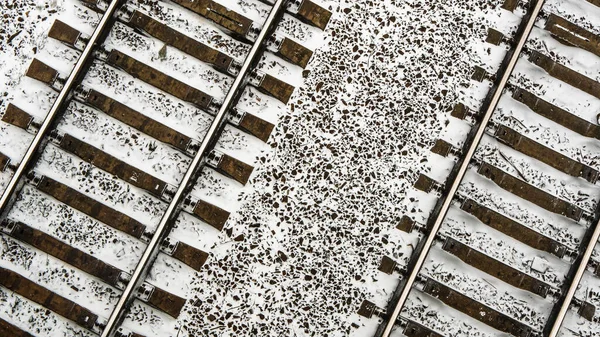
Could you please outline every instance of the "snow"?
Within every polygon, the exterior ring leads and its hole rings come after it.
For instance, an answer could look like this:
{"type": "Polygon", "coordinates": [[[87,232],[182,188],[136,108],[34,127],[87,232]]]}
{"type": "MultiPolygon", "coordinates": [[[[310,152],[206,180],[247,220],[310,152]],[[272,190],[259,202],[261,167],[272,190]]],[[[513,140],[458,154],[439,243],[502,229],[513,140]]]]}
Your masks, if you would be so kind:
{"type": "Polygon", "coordinates": [[[163,1],[150,1],[144,2],[134,1],[127,4],[132,8],[139,9],[144,13],[193,38],[202,43],[206,44],[239,60],[244,59],[250,49],[250,45],[240,42],[222,32],[221,28],[213,23],[213,22],[203,18],[196,14],[183,8],[174,3],[163,1]]]}
{"type": "Polygon", "coordinates": [[[459,189],[459,194],[466,196],[491,209],[513,219],[522,224],[526,224],[529,227],[570,247],[577,247],[586,227],[576,225],[573,220],[546,210],[528,201],[519,198],[502,189],[489,180],[479,175],[474,170],[469,170],[466,175],[459,189]]]}
{"type": "Polygon", "coordinates": [[[442,233],[486,254],[524,273],[548,283],[558,289],[564,281],[564,276],[568,272],[569,264],[547,253],[539,251],[519,242],[514,239],[483,224],[473,216],[461,212],[457,207],[452,206],[449,211],[441,231],[442,233]],[[548,268],[545,272],[538,272],[531,266],[536,259],[542,259],[548,261],[552,264],[552,268],[548,268]]]}
{"type": "MultiPolygon", "coordinates": [[[[401,276],[377,271],[382,256],[388,256],[405,268],[421,234],[400,232],[395,227],[403,214],[425,224],[439,196],[416,191],[412,186],[421,172],[443,184],[458,158],[443,158],[429,151],[439,137],[461,148],[472,125],[449,116],[455,104],[462,103],[477,113],[492,83],[470,80],[475,65],[495,74],[509,46],[485,44],[488,26],[512,37],[524,12],[510,13],[500,8],[501,1],[449,3],[443,0],[332,0],[316,1],[334,13],[325,33],[286,14],[276,33],[291,38],[316,52],[306,70],[266,52],[257,68],[297,87],[288,106],[247,86],[237,107],[277,125],[267,144],[227,124],[215,148],[256,168],[246,187],[205,166],[190,194],[232,212],[222,233],[186,212],[181,212],[168,239],[181,241],[211,254],[205,266],[198,272],[161,252],[152,267],[146,281],[188,299],[180,317],[175,319],[136,299],[122,326],[147,336],[369,336],[379,322],[359,317],[355,312],[365,298],[384,308],[401,276]]],[[[72,0],[49,0],[38,5],[19,1],[17,10],[6,7],[9,23],[26,13],[18,35],[9,43],[4,43],[15,31],[0,32],[0,81],[5,87],[0,110],[11,102],[42,120],[58,94],[44,85],[23,76],[34,55],[67,76],[79,54],[45,36],[54,18],[59,18],[90,35],[100,16],[72,0]]],[[[25,185],[9,215],[131,273],[145,248],[145,244],[96,221],[25,185]]],[[[188,156],[82,104],[72,102],[57,127],[176,186],[192,161],[188,156]]],[[[168,204],[48,144],[34,169],[40,172],[140,221],[153,232],[168,204]]],[[[83,83],[199,141],[203,138],[214,117],[96,59],[83,83]]],[[[499,282],[435,248],[423,272],[480,301],[540,330],[553,303],[499,282]]],[[[97,280],[2,235],[0,263],[107,317],[120,294],[97,280]]],[[[569,262],[531,248],[484,225],[452,206],[441,231],[557,288],[563,281],[569,262]]],[[[234,79],[171,47],[161,56],[162,42],[116,23],[103,47],[121,51],[222,100],[234,79]]],[[[586,226],[537,207],[500,189],[470,169],[458,192],[572,248],[577,248],[586,226]]],[[[588,211],[595,212],[600,194],[598,187],[553,169],[485,136],[476,156],[588,211]]],[[[541,117],[510,98],[506,92],[492,118],[559,152],[600,170],[597,143],[541,117]]],[[[242,62],[251,46],[231,38],[213,23],[170,1],[131,1],[127,4],[242,62]]],[[[595,122],[600,100],[552,78],[522,58],[510,81],[591,122],[595,122]]],[[[505,336],[415,290],[401,314],[449,336],[505,336]]],[[[91,335],[67,321],[0,288],[0,316],[29,331],[51,336],[91,335]]],[[[528,45],[595,79],[598,75],[597,57],[555,42],[543,30],[536,28],[528,45]]],[[[600,10],[584,2],[548,0],[546,8],[600,33],[600,10]]],[[[0,150],[18,163],[33,136],[0,121],[0,150]]],[[[258,0],[217,0],[261,25],[270,7],[258,0]]],[[[600,331],[597,326],[580,325],[577,316],[569,316],[567,326],[600,331]]],[[[0,190],[8,183],[10,173],[1,173],[0,190]]],[[[596,289],[598,280],[591,278],[584,286],[596,289]]]]}
{"type": "Polygon", "coordinates": [[[409,297],[406,305],[403,309],[401,315],[403,317],[408,318],[439,332],[446,336],[468,337],[505,337],[506,335],[458,311],[451,309],[438,300],[420,291],[413,291],[409,297]]]}
{"type": "Polygon", "coordinates": [[[91,310],[101,316],[108,316],[110,313],[110,308],[115,305],[120,295],[119,291],[88,275],[83,272],[73,268],[67,264],[48,255],[38,253],[30,247],[11,238],[3,237],[2,244],[4,253],[0,262],[0,266],[14,271],[35,282],[39,285],[48,289],[61,289],[61,295],[91,310]],[[15,253],[21,251],[18,253],[28,257],[26,261],[15,259],[15,255],[5,252],[8,247],[15,253]],[[40,270],[40,273],[32,273],[31,270],[40,270]]]}
{"type": "MultiPolygon", "coordinates": [[[[0,91],[2,95],[0,102],[0,111],[4,111],[9,101],[39,119],[43,119],[46,115],[57,96],[56,92],[37,81],[24,76],[31,60],[35,57],[51,65],[64,75],[69,73],[76,61],[78,53],[71,50],[67,47],[47,37],[47,33],[55,18],[68,22],[89,34],[93,31],[93,27],[98,23],[99,19],[96,13],[82,6],[80,1],[73,0],[31,1],[20,0],[2,4],[2,29],[0,33],[0,70],[0,91]]],[[[14,163],[19,163],[33,137],[23,134],[12,126],[0,121],[0,152],[10,156],[14,163]]],[[[2,172],[0,176],[0,192],[4,190],[11,176],[11,172],[2,172]]]]}
{"type": "Polygon", "coordinates": [[[261,27],[262,25],[261,23],[266,19],[270,11],[271,6],[262,2],[258,1],[240,1],[220,0],[215,1],[221,4],[229,9],[241,14],[254,21],[261,27]]]}
{"type": "MultiPolygon", "coordinates": [[[[549,56],[554,60],[596,81],[600,79],[599,75],[600,67],[600,59],[594,54],[585,50],[575,47],[568,46],[552,38],[550,33],[538,27],[533,29],[527,44],[529,48],[543,53],[549,56]]],[[[579,39],[585,39],[580,36],[579,39]]]]}
{"type": "MultiPolygon", "coordinates": [[[[492,48],[489,55],[482,46],[489,22],[499,22],[502,31],[511,32],[518,19],[507,20],[498,6],[445,5],[441,2],[421,7],[419,0],[405,3],[339,2],[333,1],[334,17],[306,72],[268,55],[262,61],[264,70],[298,87],[287,109],[253,89],[248,89],[239,107],[278,124],[267,147],[228,126],[217,148],[256,167],[250,182],[245,188],[210,169],[204,169],[192,194],[233,212],[222,233],[217,233],[201,222],[194,225],[190,216],[181,217],[171,237],[182,239],[189,232],[189,240],[212,254],[204,268],[196,274],[185,268],[167,267],[167,257],[152,268],[153,281],[172,284],[181,276],[185,280],[192,275],[192,282],[186,288],[188,303],[179,319],[159,321],[160,313],[142,304],[133,306],[125,325],[153,336],[232,335],[283,335],[362,336],[375,328],[374,323],[359,318],[355,313],[364,298],[384,306],[396,285],[399,275],[383,275],[376,269],[382,255],[391,256],[403,267],[414,248],[418,234],[405,235],[396,230],[395,225],[402,214],[426,215],[436,198],[413,192],[411,186],[420,171],[440,178],[447,175],[453,160],[431,156],[429,149],[440,134],[458,144],[463,142],[468,127],[449,118],[451,107],[460,100],[477,110],[489,89],[489,83],[480,84],[469,80],[473,64],[479,64],[494,69],[500,61],[505,47],[492,48]],[[443,28],[433,30],[432,20],[443,28]]],[[[296,40],[303,41],[301,32],[309,31],[292,19],[285,19],[286,33],[296,40]]]]}
{"type": "Polygon", "coordinates": [[[169,146],[141,133],[131,127],[127,126],[104,114],[81,103],[71,103],[68,108],[57,129],[62,130],[79,139],[133,166],[143,165],[145,172],[176,186],[182,178],[191,161],[189,157],[169,146]]]}
{"type": "Polygon", "coordinates": [[[556,169],[550,167],[546,164],[526,156],[519,152],[501,143],[490,136],[485,135],[474,157],[491,164],[514,176],[519,178],[524,181],[563,200],[567,201],[581,208],[589,214],[593,214],[600,195],[600,188],[590,184],[586,181],[580,178],[573,177],[556,169]]]}
{"type": "Polygon", "coordinates": [[[211,66],[196,59],[174,48],[167,46],[165,58],[159,56],[159,51],[165,44],[155,39],[151,39],[135,33],[133,29],[126,26],[118,21],[114,26],[104,44],[104,48],[108,51],[115,49],[120,51],[152,67],[193,87],[197,88],[214,97],[217,101],[222,101],[225,96],[228,89],[233,82],[232,78],[215,70],[211,66]]]}
{"type": "Polygon", "coordinates": [[[465,295],[537,330],[541,330],[552,308],[552,299],[543,299],[538,296],[511,286],[493,277],[463,263],[457,258],[436,247],[430,253],[422,273],[456,290],[465,295]]]}
{"type": "Polygon", "coordinates": [[[68,244],[84,252],[94,256],[116,267],[128,272],[132,271],[137,261],[145,248],[144,244],[123,233],[109,227],[44,195],[31,186],[25,186],[22,199],[17,202],[8,217],[16,221],[21,221],[30,226],[51,235],[68,244]]]}

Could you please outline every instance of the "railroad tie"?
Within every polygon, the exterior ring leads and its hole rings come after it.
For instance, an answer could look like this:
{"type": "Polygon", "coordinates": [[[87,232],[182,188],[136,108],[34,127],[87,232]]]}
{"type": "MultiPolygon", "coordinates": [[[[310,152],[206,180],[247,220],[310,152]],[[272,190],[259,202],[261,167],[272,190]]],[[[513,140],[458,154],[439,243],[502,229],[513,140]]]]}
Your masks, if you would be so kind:
{"type": "Polygon", "coordinates": [[[231,32],[233,36],[245,40],[250,40],[254,29],[254,25],[252,20],[231,10],[216,2],[211,0],[172,0],[176,3],[213,22],[225,29],[227,31],[231,32]]]}
{"type": "Polygon", "coordinates": [[[452,113],[451,111],[451,116],[458,119],[465,120],[470,119],[474,119],[477,113],[476,111],[473,111],[468,108],[465,104],[461,103],[457,103],[453,108],[452,113]]]}
{"type": "Polygon", "coordinates": [[[514,336],[521,337],[529,337],[534,332],[531,328],[515,319],[497,311],[433,279],[428,277],[423,287],[422,292],[440,300],[447,305],[483,323],[503,332],[509,333],[514,336]]]}
{"type": "Polygon", "coordinates": [[[560,258],[564,257],[566,253],[570,251],[566,246],[549,237],[543,235],[511,219],[475,202],[473,199],[466,199],[461,206],[461,210],[476,217],[480,222],[513,238],[533,248],[550,253],[560,258]]]}
{"type": "Polygon", "coordinates": [[[600,126],[596,124],[593,124],[546,101],[545,101],[526,90],[521,88],[515,88],[512,95],[513,99],[527,106],[532,111],[550,120],[584,136],[595,138],[600,140],[600,126]]]}
{"type": "Polygon", "coordinates": [[[39,81],[49,86],[56,91],[60,91],[65,83],[65,79],[59,76],[59,72],[53,68],[41,61],[36,58],[34,58],[31,62],[29,67],[26,73],[26,76],[39,81]]]}
{"type": "Polygon", "coordinates": [[[31,180],[33,184],[37,189],[46,194],[84,214],[122,232],[132,236],[138,239],[142,239],[146,230],[146,226],[127,215],[113,209],[76,190],[46,176],[37,176],[31,180]]]}
{"type": "MultiPolygon", "coordinates": [[[[37,175],[31,179],[34,186],[44,193],[73,208],[109,226],[132,236],[145,242],[148,240],[147,236],[152,233],[146,233],[146,226],[136,220],[97,201],[65,185],[48,177],[37,175]]],[[[208,258],[208,254],[182,242],[176,243],[169,247],[170,243],[166,239],[164,252],[194,269],[199,270],[208,258]]],[[[196,206],[195,211],[217,225],[222,225],[227,219],[229,213],[220,209],[209,209],[205,206],[201,207],[196,206]],[[208,218],[211,214],[214,218],[208,218]]]]}
{"type": "Polygon", "coordinates": [[[577,313],[583,318],[591,322],[595,322],[595,315],[596,309],[595,305],[592,304],[588,302],[580,300],[576,300],[577,303],[578,301],[578,307],[577,313]]]}
{"type": "Polygon", "coordinates": [[[7,107],[5,112],[2,117],[2,121],[25,130],[29,130],[28,129],[34,120],[32,116],[23,110],[11,103],[9,103],[7,107]]]}
{"type": "MultiPolygon", "coordinates": [[[[317,4],[311,0],[294,0],[288,2],[287,8],[287,12],[303,22],[316,27],[324,31],[331,18],[332,13],[328,10],[317,4]]],[[[275,0],[260,0],[263,2],[271,5],[275,4],[275,0]]]]}
{"type": "Polygon", "coordinates": [[[453,145],[442,139],[437,139],[434,144],[430,151],[443,157],[448,157],[448,155],[453,154],[451,155],[457,156],[460,154],[461,150],[453,146],[453,145]]]}
{"type": "Polygon", "coordinates": [[[305,47],[291,39],[287,37],[280,38],[274,37],[275,43],[277,47],[275,54],[285,60],[304,69],[308,64],[313,54],[311,50],[305,47]]]}
{"type": "Polygon", "coordinates": [[[56,19],[53,24],[49,31],[48,36],[61,42],[68,46],[78,50],[82,51],[89,40],[89,36],[82,33],[76,29],[61,21],[56,19]]]}
{"type": "Polygon", "coordinates": [[[250,83],[254,86],[261,92],[269,95],[273,97],[286,104],[288,103],[295,89],[293,86],[279,79],[268,74],[258,70],[254,70],[251,75],[250,83]]]}
{"type": "MultiPolygon", "coordinates": [[[[443,337],[440,334],[428,328],[417,322],[407,318],[403,317],[399,317],[400,325],[402,329],[402,333],[407,337],[443,337]]],[[[381,316],[385,310],[379,308],[373,303],[367,300],[363,300],[357,314],[363,317],[371,319],[373,315],[381,316]]]]}
{"type": "Polygon", "coordinates": [[[405,215],[404,214],[396,227],[396,229],[397,229],[407,233],[411,233],[413,230],[423,228],[423,227],[414,221],[414,220],[409,217],[405,215]]]}
{"type": "Polygon", "coordinates": [[[207,157],[207,164],[218,172],[227,176],[235,180],[243,185],[246,185],[252,173],[254,168],[252,166],[219,151],[214,150],[209,153],[207,157]]]}
{"type": "Polygon", "coordinates": [[[142,301],[166,313],[172,317],[177,319],[187,300],[183,298],[147,283],[143,283],[137,290],[137,297],[142,301]]]}
{"type": "Polygon", "coordinates": [[[147,191],[156,196],[162,198],[168,187],[167,183],[133,166],[128,164],[117,158],[91,145],[68,134],[63,134],[60,138],[58,144],[60,148],[105,171],[137,187],[147,191]]]}
{"type": "Polygon", "coordinates": [[[118,283],[122,282],[121,275],[121,270],[103,262],[97,258],[67,244],[43,232],[21,222],[5,221],[2,224],[5,233],[18,240],[34,247],[62,261],[91,275],[116,288],[121,288],[118,283]]]}
{"type": "MultiPolygon", "coordinates": [[[[216,50],[209,46],[195,40],[137,10],[132,10],[127,12],[128,20],[125,22],[133,28],[146,33],[169,45],[202,61],[212,65],[218,70],[223,73],[233,75],[237,74],[236,70],[239,66],[232,57],[216,50]]],[[[277,46],[275,54],[288,61],[305,69],[314,52],[287,37],[277,39],[277,46]]]]}
{"type": "Polygon", "coordinates": [[[543,69],[551,76],[578,89],[583,91],[597,98],[600,98],[600,83],[561,64],[549,57],[536,51],[530,51],[529,61],[543,69]]]}
{"type": "Polygon", "coordinates": [[[467,264],[498,279],[517,288],[527,291],[545,298],[550,290],[550,286],[544,282],[537,279],[510,266],[505,263],[490,257],[485,254],[470,247],[451,237],[447,237],[444,241],[442,247],[443,250],[455,256],[467,264]]]}
{"type": "Polygon", "coordinates": [[[379,307],[378,309],[377,306],[373,303],[367,300],[363,300],[360,307],[357,312],[358,315],[368,318],[370,318],[375,314],[377,314],[382,311],[379,307]]]}
{"type": "Polygon", "coordinates": [[[408,321],[405,328],[403,330],[403,334],[407,337],[442,337],[444,336],[416,322],[412,321],[408,321]]]}
{"type": "Polygon", "coordinates": [[[508,11],[514,11],[517,7],[519,3],[519,0],[504,0],[502,7],[504,9],[508,11]]]}
{"type": "Polygon", "coordinates": [[[413,187],[418,190],[422,191],[426,193],[429,193],[433,191],[439,194],[443,188],[443,184],[442,184],[427,176],[423,174],[420,174],[416,182],[414,183],[413,187]]]}
{"type": "Polygon", "coordinates": [[[554,14],[550,14],[546,21],[545,30],[549,31],[555,39],[567,45],[577,47],[590,52],[600,57],[600,37],[593,33],[561,17],[554,14]]]}
{"type": "Polygon", "coordinates": [[[0,334],[1,336],[12,337],[34,337],[33,335],[8,322],[0,318],[0,334]]]}
{"type": "Polygon", "coordinates": [[[593,184],[596,183],[600,175],[600,172],[587,165],[581,163],[564,155],[520,134],[516,131],[504,125],[499,125],[494,135],[500,142],[530,157],[538,160],[556,169],[574,177],[579,177],[584,179],[593,184]]]}
{"type": "Polygon", "coordinates": [[[210,64],[219,71],[226,74],[236,74],[232,68],[235,61],[232,57],[198,41],[164,24],[137,10],[132,10],[127,24],[133,28],[142,31],[159,40],[199,60],[210,64]]]}
{"type": "MultiPolygon", "coordinates": [[[[128,278],[127,273],[97,258],[67,244],[41,231],[31,227],[21,222],[3,221],[4,232],[18,240],[34,247],[78,269],[101,280],[109,285],[122,290],[127,282],[128,278]]],[[[145,284],[143,294],[139,296],[141,300],[166,313],[173,317],[177,318],[184,305],[186,300],[152,285],[145,284]]]]}
{"type": "Polygon", "coordinates": [[[390,275],[395,271],[397,271],[397,262],[393,260],[393,259],[389,257],[384,255],[381,260],[378,270],[389,275],[390,275]]]}
{"type": "Polygon", "coordinates": [[[583,210],[577,206],[554,196],[531,185],[495,167],[488,163],[482,163],[478,170],[478,173],[491,180],[497,185],[503,189],[540,207],[554,213],[562,215],[576,221],[580,220],[584,214],[583,210]]]}
{"type": "Polygon", "coordinates": [[[485,80],[492,82],[496,81],[495,80],[495,74],[491,74],[489,73],[483,68],[479,66],[475,66],[474,69],[471,79],[472,80],[479,82],[483,82],[485,80]]]}
{"type": "MultiPolygon", "coordinates": [[[[129,10],[125,9],[127,17],[126,23],[136,30],[144,32],[157,39],[177,49],[213,66],[219,71],[226,74],[236,75],[239,65],[232,57],[198,41],[168,26],[137,10],[129,10]]],[[[289,38],[285,37],[279,39],[273,38],[277,47],[275,54],[280,57],[305,69],[314,52],[289,38]]]]}
{"type": "Polygon", "coordinates": [[[302,21],[317,27],[324,31],[331,18],[332,13],[326,9],[322,7],[310,0],[303,0],[301,5],[298,9],[297,13],[297,17],[302,21]]]}
{"type": "Polygon", "coordinates": [[[133,58],[113,48],[108,54],[105,61],[108,64],[122,70],[130,75],[143,81],[173,96],[189,103],[193,104],[199,108],[210,113],[214,112],[216,102],[213,97],[195,88],[133,58]]]}
{"type": "MultiPolygon", "coordinates": [[[[160,141],[172,146],[181,151],[186,152],[190,150],[190,146],[192,142],[191,138],[129,107],[91,88],[84,96],[84,102],[108,115],[141,132],[160,141]]],[[[189,153],[190,156],[195,153],[189,153]]]]}
{"type": "Polygon", "coordinates": [[[99,13],[103,13],[105,12],[107,8],[106,3],[102,0],[80,0],[84,5],[85,6],[99,13]]]}
{"type": "Polygon", "coordinates": [[[267,142],[274,128],[273,124],[262,119],[250,113],[234,108],[230,113],[228,117],[230,123],[234,125],[245,132],[256,137],[262,141],[267,142]]]}
{"type": "Polygon", "coordinates": [[[492,44],[497,46],[501,44],[505,39],[505,37],[503,33],[497,30],[492,28],[488,28],[487,34],[486,43],[492,44]]]}
{"type": "Polygon", "coordinates": [[[0,267],[0,284],[6,288],[25,298],[46,308],[86,329],[98,333],[99,327],[99,317],[88,309],[39,285],[19,274],[6,268],[0,267]]]}
{"type": "Polygon", "coordinates": [[[185,264],[195,270],[200,271],[202,266],[204,265],[209,256],[209,254],[192,246],[180,241],[173,243],[170,242],[169,238],[166,238],[163,242],[162,246],[163,248],[163,252],[185,264]]]}
{"type": "Polygon", "coordinates": [[[207,202],[193,197],[189,195],[187,196],[184,202],[184,210],[194,215],[200,219],[213,227],[219,231],[222,230],[224,225],[228,219],[230,214],[229,212],[219,207],[207,202]]]}

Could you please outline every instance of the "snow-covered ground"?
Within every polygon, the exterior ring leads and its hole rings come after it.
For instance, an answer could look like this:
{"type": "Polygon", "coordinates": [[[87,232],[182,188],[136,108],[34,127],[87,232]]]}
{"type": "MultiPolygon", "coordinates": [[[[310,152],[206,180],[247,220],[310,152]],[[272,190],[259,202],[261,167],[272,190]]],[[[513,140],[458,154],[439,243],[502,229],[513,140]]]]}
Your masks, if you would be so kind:
{"type": "MultiPolygon", "coordinates": [[[[404,213],[423,220],[435,200],[414,197],[412,185],[421,171],[443,178],[454,161],[431,156],[429,150],[436,138],[442,137],[459,146],[470,127],[449,117],[452,107],[460,101],[475,110],[479,108],[491,84],[470,81],[473,68],[477,64],[492,72],[498,68],[507,47],[484,44],[488,26],[512,35],[523,13],[512,14],[500,9],[501,1],[475,5],[470,3],[449,5],[444,1],[373,2],[369,1],[322,1],[335,14],[325,33],[309,29],[287,14],[278,31],[318,50],[307,70],[303,71],[269,55],[263,59],[262,68],[298,87],[287,108],[249,87],[241,103],[245,109],[278,124],[267,146],[231,127],[226,130],[216,147],[256,166],[251,181],[245,188],[210,169],[204,170],[192,194],[233,212],[222,233],[183,212],[171,236],[210,252],[210,257],[202,271],[196,272],[165,256],[159,257],[151,272],[149,281],[162,286],[179,287],[188,302],[179,319],[175,320],[139,302],[135,303],[125,322],[127,328],[153,336],[348,336],[369,336],[378,322],[360,318],[355,312],[365,297],[384,307],[398,280],[397,275],[388,276],[376,271],[381,255],[393,257],[401,266],[406,264],[419,235],[401,233],[394,227],[404,213]]],[[[538,324],[544,308],[527,307],[534,323],[538,324]]],[[[524,261],[532,258],[532,252],[526,250],[515,255],[524,261]]],[[[470,331],[492,331],[470,321],[470,331]]],[[[236,5],[250,6],[253,1],[237,1],[236,5]]]]}
{"type": "MultiPolygon", "coordinates": [[[[444,0],[316,0],[334,14],[324,33],[286,13],[277,31],[316,52],[305,71],[267,52],[257,68],[297,87],[287,106],[247,85],[237,107],[277,125],[267,144],[227,124],[215,148],[256,167],[246,187],[205,166],[190,195],[232,212],[222,232],[183,211],[169,236],[211,254],[199,273],[164,253],[159,255],[146,280],[188,300],[177,320],[136,299],[122,326],[146,336],[370,336],[379,322],[359,317],[356,312],[365,298],[384,308],[399,280],[398,275],[386,275],[376,270],[382,256],[389,256],[404,268],[421,235],[403,233],[394,228],[404,214],[424,224],[437,199],[411,187],[421,172],[443,183],[457,159],[429,152],[438,137],[460,148],[471,125],[449,116],[455,104],[462,103],[474,112],[480,109],[492,82],[470,80],[475,65],[495,74],[509,46],[485,44],[488,27],[512,36],[524,13],[503,11],[500,0],[451,3],[444,0]]],[[[23,74],[34,55],[67,76],[79,54],[45,36],[55,17],[90,35],[100,16],[74,0],[43,0],[0,5],[11,28],[0,32],[0,66],[3,97],[0,112],[11,102],[42,120],[58,93],[23,74]]],[[[9,215],[130,273],[147,245],[86,216],[26,185],[9,215]]],[[[57,127],[177,187],[191,161],[190,157],[84,104],[72,102],[57,127]]],[[[153,233],[168,204],[82,161],[50,144],[34,169],[142,222],[153,233]]],[[[437,247],[428,258],[423,273],[540,331],[553,302],[507,285],[467,265],[437,247]]],[[[98,60],[93,63],[83,83],[194,139],[201,140],[214,117],[98,60]]],[[[121,292],[43,253],[3,234],[0,249],[0,265],[15,271],[107,318],[121,292]]],[[[569,262],[529,247],[480,223],[453,206],[441,232],[558,288],[562,284],[569,262]],[[532,263],[546,265],[545,271],[530,267],[532,263]]],[[[195,59],[161,42],[117,21],[103,47],[117,49],[221,100],[234,80],[195,59]]],[[[593,214],[600,198],[598,187],[553,169],[485,136],[474,157],[493,165],[593,214]]],[[[509,194],[471,169],[458,192],[575,249],[588,224],[569,220],[509,194]]],[[[567,156],[600,170],[598,144],[531,112],[506,93],[492,118],[567,156]]],[[[251,47],[230,37],[217,25],[169,1],[128,1],[128,5],[242,62],[251,47]]],[[[561,85],[522,57],[511,81],[587,120],[595,122],[599,100],[567,85],[561,85]]],[[[450,336],[502,336],[497,331],[449,308],[421,291],[413,291],[402,315],[450,336]]],[[[76,325],[0,288],[0,317],[39,336],[91,336],[76,325]]],[[[598,79],[598,57],[554,42],[539,23],[528,46],[564,61],[570,68],[598,79]]],[[[600,9],[577,0],[547,1],[546,9],[600,33],[600,9]]],[[[18,163],[33,136],[0,121],[0,150],[18,163]]],[[[261,26],[270,7],[258,0],[217,0],[261,26]]],[[[569,328],[598,332],[598,326],[578,324],[578,316],[569,316],[569,328]]],[[[0,190],[4,189],[11,175],[0,172],[0,190]]],[[[599,290],[592,275],[587,288],[599,290]]]]}

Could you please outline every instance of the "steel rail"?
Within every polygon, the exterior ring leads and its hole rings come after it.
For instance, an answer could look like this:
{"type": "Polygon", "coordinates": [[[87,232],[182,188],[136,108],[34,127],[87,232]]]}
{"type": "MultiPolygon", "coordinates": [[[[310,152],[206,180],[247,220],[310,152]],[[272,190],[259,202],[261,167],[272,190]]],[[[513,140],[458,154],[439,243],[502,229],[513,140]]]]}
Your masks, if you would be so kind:
{"type": "Polygon", "coordinates": [[[466,173],[471,160],[483,136],[488,123],[492,115],[496,108],[511,75],[534,25],[536,19],[543,5],[544,0],[538,0],[530,15],[524,30],[520,37],[502,77],[493,95],[489,105],[479,125],[474,138],[468,149],[456,176],[437,216],[420,254],[405,283],[398,300],[391,315],[388,320],[381,336],[385,337],[389,337],[395,324],[415,282],[427,255],[432,246],[459,186],[466,173]]]}
{"type": "Polygon", "coordinates": [[[85,74],[90,61],[93,56],[94,49],[98,43],[106,35],[107,31],[111,26],[111,20],[121,0],[112,0],[100,21],[95,29],[72,71],[66,81],[64,86],[59,95],[53,104],[50,111],[44,120],[18,167],[16,169],[0,200],[0,214],[5,215],[9,207],[8,206],[13,203],[16,197],[14,194],[22,184],[22,177],[34,162],[38,153],[41,149],[46,133],[49,132],[56,118],[61,112],[70,99],[73,88],[85,74]]]}
{"type": "Polygon", "coordinates": [[[136,290],[145,279],[149,270],[159,251],[160,244],[170,230],[181,208],[182,201],[195,182],[196,178],[205,162],[206,155],[215,143],[220,130],[226,121],[225,117],[230,109],[236,104],[247,81],[249,73],[259,60],[266,45],[267,40],[282,15],[288,0],[277,0],[273,7],[243,64],[238,75],[228,92],[225,99],[201,144],[197,153],[189,167],[147,247],[144,252],[118,302],[112,312],[100,337],[108,337],[113,335],[119,326],[129,305],[133,301],[136,290]]]}

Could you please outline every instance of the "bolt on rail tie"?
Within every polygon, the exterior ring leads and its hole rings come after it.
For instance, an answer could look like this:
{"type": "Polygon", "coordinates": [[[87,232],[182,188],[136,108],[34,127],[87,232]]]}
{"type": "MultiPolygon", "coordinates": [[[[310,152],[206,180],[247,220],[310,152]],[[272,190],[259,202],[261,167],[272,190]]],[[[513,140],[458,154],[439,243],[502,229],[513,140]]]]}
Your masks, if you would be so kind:
{"type": "Polygon", "coordinates": [[[137,288],[142,284],[158,253],[161,242],[168,233],[180,210],[185,196],[193,185],[197,176],[204,164],[206,156],[217,140],[220,130],[226,121],[226,115],[236,104],[247,82],[252,69],[259,61],[269,36],[275,29],[277,24],[285,10],[285,6],[288,0],[277,0],[273,7],[248,55],[244,61],[240,71],[223,102],[199,148],[197,153],[189,167],[150,241],[135,269],[130,280],[111,314],[101,337],[108,337],[114,335],[124,317],[126,309],[133,300],[137,288]]]}
{"type": "Polygon", "coordinates": [[[112,0],[105,13],[98,24],[74,67],[55,101],[26,152],[0,199],[0,214],[3,215],[8,211],[9,205],[13,203],[16,197],[16,193],[22,185],[22,176],[31,168],[43,146],[43,140],[52,127],[53,123],[56,118],[66,106],[71,96],[72,91],[86,71],[88,63],[93,56],[93,53],[98,44],[103,38],[111,26],[111,20],[121,0],[112,0]]]}
{"type": "Polygon", "coordinates": [[[486,127],[502,96],[504,87],[506,86],[519,58],[526,42],[532,30],[537,17],[544,3],[544,0],[538,0],[533,8],[522,33],[505,69],[504,73],[493,95],[480,123],[477,128],[474,138],[467,151],[456,176],[442,205],[429,234],[412,270],[406,279],[404,286],[387,322],[384,321],[385,327],[380,337],[389,337],[392,331],[412,288],[412,284],[417,280],[420,270],[424,263],[425,259],[435,240],[451,204],[460,184],[466,173],[472,158],[485,132],[486,127]]]}

